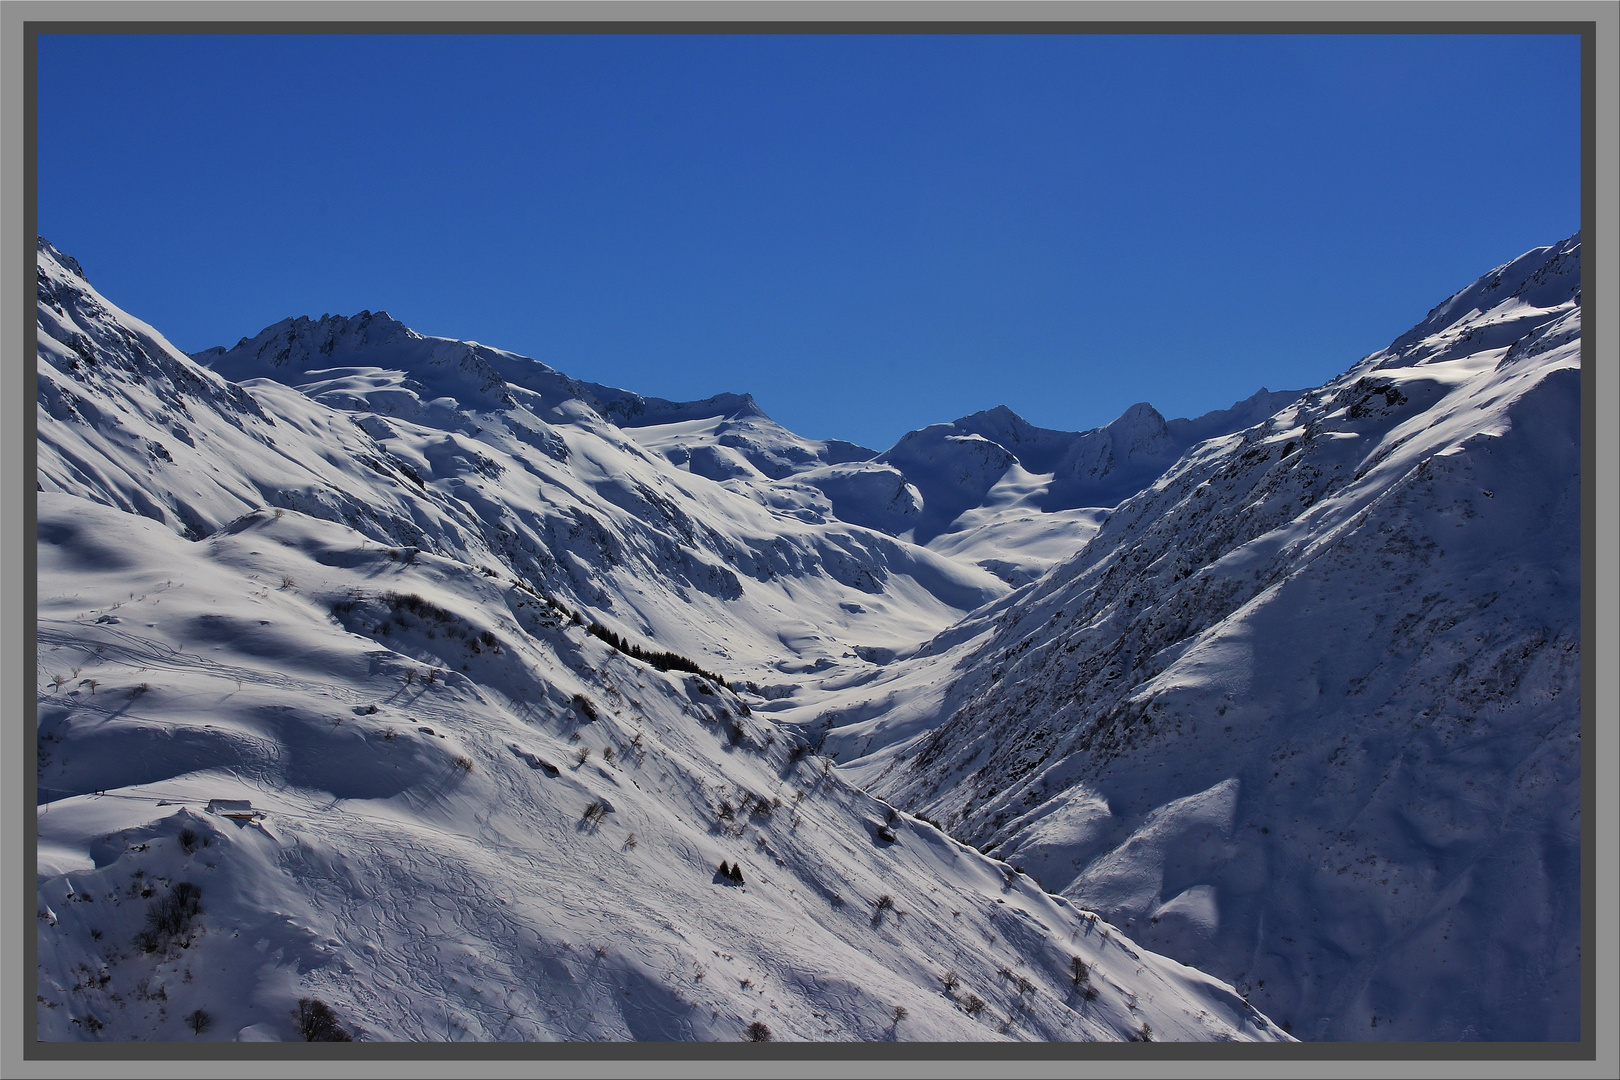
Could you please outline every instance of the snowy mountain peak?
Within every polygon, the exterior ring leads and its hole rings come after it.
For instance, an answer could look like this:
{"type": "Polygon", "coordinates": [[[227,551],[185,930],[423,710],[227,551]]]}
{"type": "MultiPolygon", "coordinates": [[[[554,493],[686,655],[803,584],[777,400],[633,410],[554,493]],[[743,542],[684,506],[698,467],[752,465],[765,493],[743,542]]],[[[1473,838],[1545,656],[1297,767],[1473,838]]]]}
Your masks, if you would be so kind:
{"type": "Polygon", "coordinates": [[[1482,314],[1495,310],[1500,316],[1522,315],[1524,311],[1547,310],[1578,301],[1581,287],[1580,232],[1557,244],[1535,248],[1500,266],[1433,308],[1423,320],[1393,342],[1388,351],[1397,353],[1443,332],[1477,320],[1482,314]]]}
{"type": "Polygon", "coordinates": [[[1150,403],[1142,402],[1131,406],[1118,418],[1105,427],[1117,445],[1128,455],[1163,453],[1169,441],[1169,431],[1166,420],[1150,403]]]}
{"type": "Polygon", "coordinates": [[[1039,430],[1005,404],[999,404],[990,409],[979,411],[960,418],[953,422],[952,426],[982,435],[1015,450],[1017,446],[1039,430]]]}
{"type": "Polygon", "coordinates": [[[385,347],[403,342],[422,340],[420,336],[384,311],[364,311],[352,316],[326,314],[315,320],[307,316],[290,317],[268,327],[252,338],[243,337],[232,349],[216,346],[194,355],[198,361],[210,365],[228,354],[246,354],[274,369],[308,370],[341,350],[345,352],[385,347]]]}
{"type": "MultiPolygon", "coordinates": [[[[69,271],[75,276],[84,281],[85,276],[80,266],[74,258],[59,251],[43,236],[38,236],[36,240],[36,248],[38,253],[48,261],[52,261],[69,271]]],[[[42,266],[41,273],[45,272],[42,266]]]]}

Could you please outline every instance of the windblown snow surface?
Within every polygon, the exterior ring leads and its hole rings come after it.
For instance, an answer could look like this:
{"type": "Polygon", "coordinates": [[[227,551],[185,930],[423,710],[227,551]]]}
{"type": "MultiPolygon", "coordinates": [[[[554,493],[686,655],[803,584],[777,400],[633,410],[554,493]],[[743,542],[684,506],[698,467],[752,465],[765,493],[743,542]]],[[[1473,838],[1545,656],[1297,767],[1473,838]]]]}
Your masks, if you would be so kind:
{"type": "MultiPolygon", "coordinates": [[[[535,362],[472,343],[420,337],[385,315],[289,320],[235,346],[189,358],[91,289],[75,261],[39,244],[38,717],[38,1032],[44,1040],[298,1040],[298,1000],[320,999],[358,1040],[733,1040],[766,1033],[779,1040],[1287,1040],[1229,985],[1143,948],[1106,920],[855,786],[792,720],[886,672],[890,661],[1012,590],[1006,578],[1073,555],[1107,515],[1098,507],[1042,508],[1056,477],[1007,461],[1017,493],[966,508],[929,541],[995,525],[1038,551],[1005,573],[905,534],[839,518],[823,474],[878,455],[785,432],[742,396],[675,404],[575,381],[535,362]],[[608,645],[608,635],[661,661],[667,670],[608,645]]],[[[932,491],[923,464],[894,470],[932,491]]]]}
{"type": "Polygon", "coordinates": [[[1083,551],[893,663],[883,675],[820,700],[821,717],[804,717],[855,782],[1027,871],[1048,890],[1103,914],[1148,946],[1232,982],[1262,1010],[1301,1038],[1343,1040],[1579,1040],[1580,248],[1578,236],[1505,264],[1454,296],[1392,345],[1242,431],[1204,441],[1109,515],[1083,551]]]}

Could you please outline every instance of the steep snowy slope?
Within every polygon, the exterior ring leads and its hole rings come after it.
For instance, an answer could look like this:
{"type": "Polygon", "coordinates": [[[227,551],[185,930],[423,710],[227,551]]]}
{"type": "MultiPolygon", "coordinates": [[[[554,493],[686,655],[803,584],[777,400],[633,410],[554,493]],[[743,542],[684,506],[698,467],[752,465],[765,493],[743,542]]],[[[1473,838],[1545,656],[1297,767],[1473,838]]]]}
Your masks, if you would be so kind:
{"type": "Polygon", "coordinates": [[[809,467],[875,457],[875,451],[839,440],[810,441],[791,433],[767,417],[750,395],[722,394],[700,401],[674,402],[572,378],[528,358],[468,342],[422,337],[382,312],[363,312],[351,319],[329,316],[283,320],[231,348],[215,347],[192,357],[237,381],[262,377],[308,388],[337,408],[385,411],[402,406],[413,412],[409,394],[378,392],[382,387],[361,377],[360,383],[343,382],[342,361],[361,362],[362,368],[379,362],[410,373],[407,389],[430,401],[445,398],[487,408],[525,404],[550,408],[577,401],[678,465],[717,481],[740,475],[780,478],[809,467]],[[509,384],[528,390],[530,395],[512,395],[509,384]]]}
{"type": "MultiPolygon", "coordinates": [[[[790,727],[774,723],[717,680],[679,669],[689,661],[723,675],[831,666],[850,640],[907,641],[1004,589],[992,577],[893,538],[771,506],[645,452],[605,415],[632,421],[635,404],[479,346],[420,338],[382,316],[283,324],[237,352],[246,389],[200,366],[95,294],[74,262],[40,245],[39,713],[39,1029],[44,1039],[299,1039],[298,999],[325,1001],[344,1030],[367,1039],[741,1039],[754,1032],[801,1039],[1286,1039],[1228,986],[1136,947],[1124,934],[998,863],[853,788],[790,727]],[[670,671],[606,643],[619,633],[670,671]]],[[[760,690],[791,700],[794,677],[760,690]]],[[[643,398],[642,418],[679,411],[643,398]]]]}
{"type": "MultiPolygon", "coordinates": [[[[348,524],[378,543],[407,546],[525,577],[634,640],[687,655],[725,676],[776,684],[801,669],[856,660],[851,644],[890,649],[916,643],[1008,588],[995,574],[874,531],[830,519],[814,493],[735,491],[646,451],[605,415],[636,422],[702,410],[574,381],[533,361],[471,343],[421,337],[383,314],[284,321],[230,350],[203,354],[218,371],[198,366],[144,325],[114,308],[43,241],[40,251],[40,486],[139,512],[196,539],[257,506],[281,507],[348,524]]],[[[817,443],[822,456],[837,457],[839,448],[817,443]]]]}
{"type": "Polygon", "coordinates": [[[320,999],[348,1031],[364,1039],[740,1039],[758,1022],[777,1039],[1131,1039],[1274,1039],[1282,1036],[1225,985],[1159,957],[1005,867],[851,788],[792,733],[755,718],[731,692],[698,676],[662,671],[613,651],[523,585],[443,557],[373,544],[347,526],[291,512],[254,511],[201,541],[187,541],[150,520],[67,495],[41,493],[40,502],[40,834],[38,1023],[45,1039],[297,1039],[297,999],[320,999]],[[207,811],[212,799],[248,801],[252,821],[207,811]],[[718,873],[722,862],[740,869],[740,884],[718,873]]]}
{"type": "Polygon", "coordinates": [[[1026,869],[1048,888],[1105,913],[1151,946],[1235,983],[1262,1009],[1303,1037],[1334,1039],[1578,1039],[1579,831],[1579,237],[1506,264],[1439,307],[1410,334],[1252,428],[1198,445],[1152,486],[1114,511],[1081,554],[835,701],[825,748],[841,756],[856,781],[1026,869]]]}
{"type": "Polygon", "coordinates": [[[693,473],[721,481],[742,478],[754,480],[782,479],[811,468],[873,458],[877,452],[842,440],[809,440],[793,434],[766,415],[750,395],[722,395],[704,401],[675,403],[643,398],[643,407],[633,415],[623,408],[607,413],[641,445],[693,473]]]}

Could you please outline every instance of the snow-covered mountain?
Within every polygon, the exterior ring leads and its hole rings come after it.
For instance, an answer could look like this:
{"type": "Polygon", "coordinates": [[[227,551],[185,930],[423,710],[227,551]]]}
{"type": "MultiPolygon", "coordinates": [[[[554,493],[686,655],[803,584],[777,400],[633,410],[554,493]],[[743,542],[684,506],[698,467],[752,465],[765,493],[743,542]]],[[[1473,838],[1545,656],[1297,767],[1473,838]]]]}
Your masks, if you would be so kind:
{"type": "Polygon", "coordinates": [[[902,1039],[1284,1039],[1376,1039],[1576,1039],[1579,905],[1579,237],[1501,266],[1323,388],[1256,396],[1194,420],[1167,420],[1145,404],[1088,433],[1040,430],[1003,407],[910,433],[887,451],[797,437],[740,394],[676,403],[576,380],[535,361],[475,343],[423,337],[382,313],[289,320],[191,358],[96,293],[73,259],[39,249],[40,1031],[48,1038],[298,1038],[298,999],[329,1001],[346,1029],[373,1039],[745,1038],[902,1039]]]}
{"type": "Polygon", "coordinates": [[[858,783],[1028,871],[1048,889],[1103,913],[1151,947],[1231,981],[1267,1014],[1309,1039],[1579,1039],[1580,245],[1578,236],[1507,263],[1442,304],[1390,346],[1250,427],[1194,445],[1170,469],[1108,516],[1086,548],[1037,581],[981,610],[875,678],[820,700],[826,748],[858,783]]]}
{"type": "MultiPolygon", "coordinates": [[[[472,343],[420,337],[383,314],[285,321],[234,347],[190,357],[97,294],[72,259],[39,244],[39,919],[38,1026],[43,1039],[299,1039],[299,1000],[325,1002],[343,1031],[367,1039],[1287,1039],[1228,985],[1140,947],[1113,925],[852,785],[791,721],[816,696],[883,675],[885,662],[1010,589],[982,566],[837,517],[818,487],[795,479],[871,452],[785,433],[743,396],[677,404],[575,381],[537,362],[472,343]]],[[[326,1014],[306,1004],[302,1034],[334,1031],[326,1014]]]]}
{"type": "Polygon", "coordinates": [[[578,382],[530,360],[471,343],[421,337],[384,315],[285,321],[230,349],[199,354],[208,369],[175,352],[153,329],[117,313],[76,274],[41,251],[41,397],[40,482],[42,490],[66,492],[155,518],[196,540],[254,508],[269,506],[345,523],[376,543],[407,546],[491,569],[504,567],[625,635],[693,658],[729,677],[766,681],[853,655],[850,644],[893,649],[927,636],[1009,588],[993,574],[881,533],[837,521],[807,490],[753,486],[737,492],[674,465],[627,434],[607,416],[681,415],[693,409],[578,382]]]}
{"type": "Polygon", "coordinates": [[[910,432],[883,454],[805,469],[792,476],[793,484],[812,486],[827,498],[837,518],[902,538],[990,571],[1013,585],[1026,584],[1078,550],[1092,537],[1108,509],[1146,487],[1194,443],[1252,425],[1298,396],[1298,392],[1274,393],[1263,389],[1249,399],[1198,418],[1166,420],[1146,402],[1133,406],[1111,424],[1081,433],[1038,428],[1004,406],[910,432]]]}

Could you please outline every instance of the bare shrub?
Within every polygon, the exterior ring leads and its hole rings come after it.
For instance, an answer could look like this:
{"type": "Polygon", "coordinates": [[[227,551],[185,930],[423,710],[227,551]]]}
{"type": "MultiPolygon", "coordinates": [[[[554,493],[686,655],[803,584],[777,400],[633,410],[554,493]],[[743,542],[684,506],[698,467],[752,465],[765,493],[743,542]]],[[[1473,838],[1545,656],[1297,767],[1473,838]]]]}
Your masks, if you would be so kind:
{"type": "Polygon", "coordinates": [[[137,935],[137,943],[145,952],[156,952],[173,938],[185,932],[200,910],[200,888],[189,882],[178,882],[165,896],[152,900],[147,912],[147,928],[137,935]]]}
{"type": "Polygon", "coordinates": [[[747,1041],[754,1042],[768,1042],[772,1040],[772,1034],[768,1026],[763,1021],[754,1021],[747,1027],[747,1041]]]}
{"type": "Polygon", "coordinates": [[[205,1010],[198,1008],[184,1018],[184,1022],[193,1030],[195,1034],[200,1035],[212,1026],[212,1017],[205,1010]]]}
{"type": "Polygon", "coordinates": [[[339,1024],[333,1010],[319,999],[301,998],[298,1007],[298,1023],[300,1032],[307,1042],[353,1042],[353,1036],[339,1024]]]}

